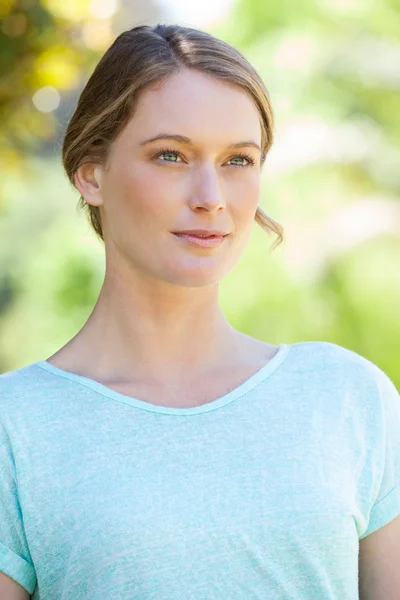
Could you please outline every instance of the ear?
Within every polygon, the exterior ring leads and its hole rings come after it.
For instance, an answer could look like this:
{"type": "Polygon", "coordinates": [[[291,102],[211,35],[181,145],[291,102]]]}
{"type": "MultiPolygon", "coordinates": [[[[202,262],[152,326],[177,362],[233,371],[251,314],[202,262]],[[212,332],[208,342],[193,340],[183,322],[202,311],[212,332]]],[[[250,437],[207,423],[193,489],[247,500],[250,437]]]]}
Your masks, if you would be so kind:
{"type": "Polygon", "coordinates": [[[74,178],[75,186],[79,191],[87,203],[97,207],[104,204],[101,191],[102,175],[102,171],[100,166],[93,163],[88,163],[80,166],[75,173],[74,178]]]}

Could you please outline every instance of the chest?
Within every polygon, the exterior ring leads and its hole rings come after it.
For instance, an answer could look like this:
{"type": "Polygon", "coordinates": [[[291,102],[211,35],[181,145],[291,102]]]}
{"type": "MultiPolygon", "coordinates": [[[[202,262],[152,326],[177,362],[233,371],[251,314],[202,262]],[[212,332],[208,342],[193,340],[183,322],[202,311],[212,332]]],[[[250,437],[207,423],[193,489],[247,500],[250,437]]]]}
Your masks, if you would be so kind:
{"type": "Polygon", "coordinates": [[[234,370],[227,370],[211,373],[198,379],[193,379],[188,382],[181,381],[172,383],[158,384],[151,384],[138,381],[130,384],[117,383],[106,386],[121,394],[147,402],[154,405],[175,408],[191,408],[204,405],[223,397],[238,387],[252,376],[262,366],[257,365],[242,366],[234,370]]]}
{"type": "Polygon", "coordinates": [[[34,543],[51,552],[58,536],[63,536],[65,545],[88,544],[94,539],[99,540],[98,552],[128,544],[134,555],[150,548],[165,553],[173,538],[178,546],[181,534],[192,541],[206,534],[213,538],[218,530],[222,537],[237,530],[248,533],[258,544],[266,536],[297,528],[321,526],[326,520],[332,523],[347,520],[354,527],[356,479],[345,459],[344,444],[338,439],[335,448],[310,431],[299,438],[294,435],[294,425],[281,432],[275,431],[273,420],[237,419],[211,423],[210,419],[199,420],[195,428],[194,422],[183,418],[167,419],[156,435],[145,418],[141,423],[130,420],[126,411],[126,424],[117,426],[100,415],[89,429],[82,428],[67,439],[61,432],[51,454],[40,457],[40,463],[32,461],[27,492],[30,496],[31,507],[26,519],[27,527],[33,526],[34,543]]]}
{"type": "MultiPolygon", "coordinates": [[[[116,402],[85,404],[78,412],[76,405],[65,421],[55,417],[51,427],[42,430],[42,443],[26,450],[25,477],[19,481],[24,522],[28,540],[41,589],[63,580],[73,596],[78,598],[83,581],[101,590],[106,580],[112,583],[114,597],[171,598],[189,597],[242,598],[243,586],[236,578],[240,576],[247,590],[253,585],[253,598],[263,597],[263,590],[270,589],[274,600],[288,583],[288,572],[295,590],[306,580],[316,586],[315,597],[322,597],[331,557],[340,557],[341,565],[333,563],[333,575],[350,565],[356,586],[357,537],[356,520],[359,515],[356,490],[357,481],[346,446],[348,437],[329,423],[330,437],[321,428],[325,417],[305,408],[306,396],[296,412],[285,404],[285,395],[270,398],[267,393],[192,418],[151,413],[116,402]],[[317,558],[330,557],[323,566],[320,580],[315,567],[317,558]],[[305,576],[303,566],[308,564],[312,572],[305,576]]],[[[50,597],[62,597],[57,589],[50,597]]],[[[293,598],[290,590],[281,598],[293,598]]],[[[89,590],[86,597],[96,597],[89,590]]],[[[338,592],[335,597],[348,597],[338,592]]]]}

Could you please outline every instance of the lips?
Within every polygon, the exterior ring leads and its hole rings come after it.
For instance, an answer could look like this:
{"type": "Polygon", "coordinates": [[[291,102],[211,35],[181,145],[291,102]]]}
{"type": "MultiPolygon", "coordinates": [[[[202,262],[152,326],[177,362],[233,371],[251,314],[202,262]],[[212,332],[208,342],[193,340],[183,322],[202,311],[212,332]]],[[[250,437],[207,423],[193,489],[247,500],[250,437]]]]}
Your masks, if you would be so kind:
{"type": "Polygon", "coordinates": [[[199,237],[223,237],[228,234],[226,232],[222,230],[206,229],[199,229],[195,230],[185,230],[173,232],[174,234],[179,235],[189,235],[199,237]]]}
{"type": "Polygon", "coordinates": [[[212,248],[217,246],[223,242],[226,236],[222,235],[213,235],[205,237],[203,236],[184,233],[180,232],[181,233],[174,233],[175,237],[185,242],[201,248],[212,248]]]}
{"type": "Polygon", "coordinates": [[[206,239],[210,238],[223,237],[223,236],[212,234],[214,235],[207,235],[193,234],[183,233],[179,233],[175,235],[187,235],[193,237],[197,237],[201,239],[206,239]]]}

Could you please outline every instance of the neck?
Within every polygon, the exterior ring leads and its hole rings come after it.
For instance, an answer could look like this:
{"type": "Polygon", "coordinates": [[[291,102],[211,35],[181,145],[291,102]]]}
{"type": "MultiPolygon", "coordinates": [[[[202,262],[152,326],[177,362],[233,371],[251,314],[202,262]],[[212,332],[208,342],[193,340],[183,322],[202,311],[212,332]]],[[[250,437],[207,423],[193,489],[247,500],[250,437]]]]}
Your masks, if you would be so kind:
{"type": "Polygon", "coordinates": [[[127,287],[119,280],[106,277],[97,302],[87,322],[74,338],[60,352],[60,359],[69,361],[70,369],[104,381],[127,381],[137,376],[156,383],[165,383],[186,379],[230,364],[235,365],[243,351],[243,340],[248,337],[234,329],[225,318],[218,304],[218,286],[190,288],[181,288],[162,282],[154,287],[154,281],[147,289],[143,281],[139,285],[127,287]]]}

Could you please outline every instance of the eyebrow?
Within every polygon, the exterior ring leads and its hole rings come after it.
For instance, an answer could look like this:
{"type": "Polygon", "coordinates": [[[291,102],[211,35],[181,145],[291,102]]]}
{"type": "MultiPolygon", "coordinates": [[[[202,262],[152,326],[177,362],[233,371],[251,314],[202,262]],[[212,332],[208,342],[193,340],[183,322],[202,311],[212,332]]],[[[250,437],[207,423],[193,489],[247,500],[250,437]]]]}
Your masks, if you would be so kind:
{"type": "MultiPolygon", "coordinates": [[[[142,146],[148,144],[157,140],[164,139],[169,139],[173,140],[189,145],[193,145],[193,142],[188,137],[177,134],[162,133],[158,135],[144,141],[139,144],[142,146]]],[[[231,144],[227,147],[230,149],[242,147],[253,147],[257,149],[262,152],[260,146],[254,142],[250,140],[245,140],[235,143],[231,144]]]]}

